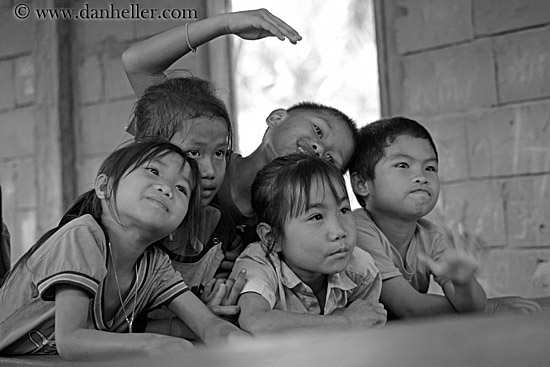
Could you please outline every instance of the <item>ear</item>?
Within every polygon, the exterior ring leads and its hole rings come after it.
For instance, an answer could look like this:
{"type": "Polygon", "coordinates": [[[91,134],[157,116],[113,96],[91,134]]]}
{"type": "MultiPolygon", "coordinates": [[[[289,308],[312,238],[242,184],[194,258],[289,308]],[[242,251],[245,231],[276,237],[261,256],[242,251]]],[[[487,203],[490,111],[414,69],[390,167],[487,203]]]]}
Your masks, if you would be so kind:
{"type": "Polygon", "coordinates": [[[97,195],[99,199],[108,199],[110,194],[109,181],[108,177],[104,174],[101,174],[96,177],[94,184],[94,188],[97,195]]]}
{"type": "Polygon", "coordinates": [[[283,122],[288,118],[288,114],[287,110],[283,109],[276,109],[270,113],[266,120],[268,127],[272,128],[283,122]]]}
{"type": "Polygon", "coordinates": [[[269,247],[274,247],[271,249],[275,252],[276,252],[280,251],[280,247],[278,244],[274,243],[275,241],[272,228],[270,225],[264,222],[260,222],[257,226],[256,230],[259,237],[261,241],[269,247]]]}
{"type": "Polygon", "coordinates": [[[351,174],[350,179],[352,188],[355,194],[364,198],[365,198],[369,195],[369,191],[368,180],[363,179],[357,172],[355,172],[351,174]]]}

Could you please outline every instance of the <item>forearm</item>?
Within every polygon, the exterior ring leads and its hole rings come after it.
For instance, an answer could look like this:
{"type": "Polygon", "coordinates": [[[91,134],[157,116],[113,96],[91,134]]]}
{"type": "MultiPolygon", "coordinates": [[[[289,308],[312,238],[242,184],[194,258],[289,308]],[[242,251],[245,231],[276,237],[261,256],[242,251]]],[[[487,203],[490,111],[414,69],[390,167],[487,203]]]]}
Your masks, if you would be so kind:
{"type": "Polygon", "coordinates": [[[239,320],[239,324],[242,329],[253,335],[262,334],[274,333],[293,330],[319,328],[336,328],[340,329],[353,327],[350,321],[345,315],[320,315],[302,314],[278,310],[268,310],[248,313],[241,313],[239,320]]]}
{"type": "MultiPolygon", "coordinates": [[[[176,61],[191,51],[187,43],[185,25],[182,25],[145,40],[134,45],[124,52],[122,59],[125,71],[133,87],[135,83],[135,79],[139,76],[146,76],[159,78],[164,76],[164,71],[170,67],[176,61]]],[[[188,40],[192,47],[196,49],[199,46],[211,40],[228,32],[225,23],[223,13],[211,18],[189,23],[188,28],[188,40]]]]}
{"type": "Polygon", "coordinates": [[[394,298],[384,301],[382,296],[381,301],[388,310],[395,316],[400,319],[418,317],[426,317],[456,312],[455,309],[448,299],[444,296],[433,294],[424,294],[418,293],[418,295],[414,297],[414,300],[406,300],[400,297],[394,298]]]}
{"type": "Polygon", "coordinates": [[[111,360],[116,358],[135,357],[149,357],[155,355],[161,355],[171,350],[176,351],[176,345],[182,346],[180,341],[175,338],[163,335],[144,333],[125,334],[108,332],[89,329],[79,329],[60,337],[56,337],[56,343],[58,352],[63,359],[72,360],[111,360]]]}

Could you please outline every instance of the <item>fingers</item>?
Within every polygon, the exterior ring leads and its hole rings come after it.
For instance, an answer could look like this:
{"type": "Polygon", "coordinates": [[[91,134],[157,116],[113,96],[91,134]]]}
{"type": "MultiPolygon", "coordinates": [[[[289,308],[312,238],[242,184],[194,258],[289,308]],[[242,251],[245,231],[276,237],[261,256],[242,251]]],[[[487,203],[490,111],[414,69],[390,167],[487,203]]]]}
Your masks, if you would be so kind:
{"type": "Polygon", "coordinates": [[[226,282],[227,295],[222,304],[225,306],[234,305],[236,304],[239,296],[243,288],[246,281],[246,269],[242,269],[238,274],[236,279],[228,279],[226,282]]]}
{"type": "Polygon", "coordinates": [[[215,305],[219,305],[223,299],[225,295],[225,279],[213,278],[206,284],[201,297],[201,300],[208,305],[212,304],[215,305]],[[223,294],[222,291],[222,285],[223,287],[223,294]]]}
{"type": "Polygon", "coordinates": [[[266,26],[266,30],[267,30],[283,42],[287,38],[291,43],[295,44],[302,39],[299,33],[293,28],[285,22],[265,9],[261,9],[257,11],[261,14],[263,19],[267,22],[266,26]]]}

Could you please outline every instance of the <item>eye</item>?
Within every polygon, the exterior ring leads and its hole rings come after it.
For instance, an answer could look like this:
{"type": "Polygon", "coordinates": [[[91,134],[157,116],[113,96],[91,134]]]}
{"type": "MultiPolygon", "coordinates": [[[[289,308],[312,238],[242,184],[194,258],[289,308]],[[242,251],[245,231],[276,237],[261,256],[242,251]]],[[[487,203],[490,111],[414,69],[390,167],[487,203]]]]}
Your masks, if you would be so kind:
{"type": "Polygon", "coordinates": [[[219,158],[225,158],[227,154],[228,153],[224,150],[218,150],[215,152],[215,156],[219,158]]]}
{"type": "Polygon", "coordinates": [[[315,214],[311,216],[310,215],[309,220],[318,221],[322,220],[323,218],[322,214],[315,214]]]}
{"type": "Polygon", "coordinates": [[[186,153],[189,158],[195,159],[199,157],[200,155],[199,151],[197,150],[189,150],[191,151],[187,151],[187,153],[186,153]]]}
{"type": "Polygon", "coordinates": [[[180,185],[175,185],[176,189],[186,195],[188,194],[187,190],[184,186],[180,185]]]}
{"type": "Polygon", "coordinates": [[[350,213],[351,213],[351,209],[348,207],[344,207],[340,209],[340,213],[344,215],[346,215],[350,213]]]}
{"type": "Polygon", "coordinates": [[[428,171],[434,172],[438,172],[438,168],[435,166],[427,166],[426,169],[428,171]]]}
{"type": "Polygon", "coordinates": [[[158,176],[159,174],[159,172],[156,168],[152,167],[148,167],[150,166],[146,167],[145,168],[145,169],[153,174],[158,176]]]}
{"type": "Polygon", "coordinates": [[[323,133],[321,129],[317,125],[313,124],[314,129],[317,134],[320,137],[318,138],[322,138],[323,137],[323,133]]]}
{"type": "Polygon", "coordinates": [[[400,168],[409,168],[409,167],[408,163],[402,162],[395,164],[395,167],[400,168]]]}

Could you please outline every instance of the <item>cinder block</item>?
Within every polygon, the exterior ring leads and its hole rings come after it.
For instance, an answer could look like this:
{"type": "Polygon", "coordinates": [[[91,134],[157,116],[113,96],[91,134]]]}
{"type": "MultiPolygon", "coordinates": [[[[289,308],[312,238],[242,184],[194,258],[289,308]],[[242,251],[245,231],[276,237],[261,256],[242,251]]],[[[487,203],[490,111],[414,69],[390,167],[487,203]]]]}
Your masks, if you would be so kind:
{"type": "Polygon", "coordinates": [[[101,69],[99,56],[96,54],[82,58],[78,66],[78,86],[81,103],[85,104],[96,103],[101,100],[102,81],[103,79],[101,69]]]}
{"type": "Polygon", "coordinates": [[[15,210],[16,206],[17,198],[17,192],[16,190],[17,184],[16,180],[17,176],[17,171],[16,169],[17,165],[15,160],[11,160],[7,161],[0,161],[0,172],[3,172],[0,176],[0,184],[2,192],[2,209],[4,213],[6,212],[15,210]]]}
{"type": "Polygon", "coordinates": [[[16,181],[17,203],[17,208],[25,208],[27,209],[36,207],[37,203],[37,190],[36,185],[41,183],[36,182],[35,161],[31,157],[26,159],[21,159],[17,161],[16,170],[16,181]]]}
{"type": "Polygon", "coordinates": [[[550,132],[548,128],[550,121],[550,102],[541,102],[527,105],[489,110],[481,113],[474,113],[467,123],[467,128],[469,147],[469,159],[472,177],[483,177],[504,175],[547,172],[550,168],[550,147],[548,143],[550,139],[550,132]]]}
{"type": "MultiPolygon", "coordinates": [[[[548,44],[550,37],[550,26],[543,29],[528,31],[497,37],[494,40],[497,69],[500,102],[509,102],[536,99],[550,96],[550,48],[548,44]]],[[[550,2],[548,2],[548,7],[550,10],[550,2]]]]}
{"type": "Polygon", "coordinates": [[[550,247],[548,240],[550,237],[550,207],[548,204],[550,201],[550,175],[547,174],[542,176],[537,176],[523,177],[512,179],[507,179],[504,187],[503,198],[505,204],[506,228],[510,246],[515,247],[550,247]]]}
{"type": "Polygon", "coordinates": [[[27,210],[23,211],[17,211],[15,214],[15,227],[9,228],[12,242],[11,243],[12,247],[11,252],[11,260],[13,264],[34,244],[43,233],[37,233],[37,223],[36,219],[37,215],[35,210],[27,210]]]}
{"type": "Polygon", "coordinates": [[[476,35],[483,35],[539,25],[540,24],[547,24],[550,17],[550,3],[546,0],[531,0],[527,1],[523,0],[477,0],[472,2],[475,30],[476,35]]]}
{"type": "Polygon", "coordinates": [[[423,0],[411,1],[399,0],[396,5],[399,15],[395,22],[396,43],[398,53],[403,54],[409,52],[458,42],[471,39],[473,38],[473,34],[471,14],[471,2],[463,0],[455,1],[423,0]]]}
{"type": "Polygon", "coordinates": [[[0,11],[0,34],[2,38],[2,44],[0,48],[0,58],[28,53],[32,52],[34,45],[34,30],[31,16],[25,20],[19,20],[15,17],[11,8],[0,11]]]}
{"type": "Polygon", "coordinates": [[[537,279],[536,270],[541,261],[546,261],[550,260],[550,249],[544,249],[537,250],[533,249],[511,250],[504,249],[494,249],[487,254],[482,263],[481,271],[478,277],[486,292],[488,297],[511,296],[520,296],[528,298],[534,298],[550,296],[550,288],[542,285],[537,279]]]}
{"type": "Polygon", "coordinates": [[[26,56],[15,59],[15,90],[16,102],[18,106],[28,105],[34,101],[35,93],[35,70],[33,57],[29,56],[26,56]]]}
{"type": "Polygon", "coordinates": [[[171,0],[160,2],[152,0],[139,1],[139,9],[150,9],[143,15],[149,14],[154,14],[153,19],[137,19],[134,21],[135,31],[135,38],[140,39],[147,38],[164,31],[189,22],[207,18],[206,9],[206,2],[199,0],[187,0],[185,1],[171,0]],[[167,17],[162,17],[164,11],[167,17]],[[153,13],[152,9],[156,9],[153,13]]]}
{"type": "Polygon", "coordinates": [[[462,114],[453,116],[429,120],[421,122],[429,131],[436,145],[438,151],[439,161],[439,174],[441,182],[459,180],[468,178],[468,163],[465,119],[462,114]]]}
{"type": "Polygon", "coordinates": [[[78,195],[79,195],[93,188],[97,172],[101,164],[108,154],[106,153],[100,156],[88,157],[83,156],[78,158],[77,181],[77,191],[78,195]]]}
{"type": "Polygon", "coordinates": [[[126,45],[112,44],[110,46],[103,55],[103,66],[105,74],[105,98],[109,100],[127,98],[134,98],[134,93],[125,73],[122,63],[122,53],[127,47],[126,45]]]}
{"type": "Polygon", "coordinates": [[[82,119],[82,124],[79,130],[80,132],[77,138],[78,155],[83,156],[94,154],[110,152],[124,141],[122,139],[125,134],[125,128],[129,122],[129,118],[136,99],[132,99],[109,103],[86,106],[81,109],[82,119]]]}
{"type": "Polygon", "coordinates": [[[468,44],[403,57],[403,97],[404,114],[419,114],[428,115],[443,112],[450,113],[490,106],[496,103],[495,71],[490,42],[486,39],[468,44]]]}
{"type": "MultiPolygon", "coordinates": [[[[80,19],[74,21],[76,34],[76,42],[83,48],[84,52],[99,52],[103,47],[103,43],[108,40],[119,42],[130,41],[133,36],[133,27],[131,19],[80,19]]],[[[129,5],[130,0],[124,0],[115,2],[108,0],[96,0],[92,2],[86,1],[79,1],[74,3],[74,9],[79,12],[82,11],[82,15],[86,15],[86,8],[87,6],[88,17],[102,9],[108,10],[112,7],[119,9],[126,9],[129,5]]]]}
{"type": "Polygon", "coordinates": [[[0,110],[9,109],[13,108],[15,100],[14,93],[14,85],[13,66],[11,60],[0,61],[0,82],[2,86],[0,89],[0,110]]]}
{"type": "Polygon", "coordinates": [[[0,158],[15,157],[21,155],[29,155],[34,153],[34,138],[34,107],[27,107],[21,108],[0,114],[0,124],[2,127],[2,134],[0,134],[0,158]]]}
{"type": "Polygon", "coordinates": [[[483,247],[494,247],[506,245],[505,229],[504,206],[502,198],[502,182],[498,181],[477,181],[444,185],[443,184],[437,205],[428,217],[439,223],[446,225],[454,229],[461,223],[469,233],[480,235],[484,243],[483,247]]]}

